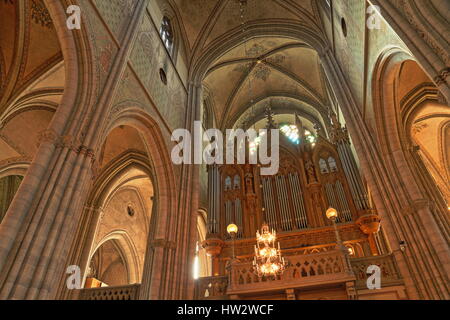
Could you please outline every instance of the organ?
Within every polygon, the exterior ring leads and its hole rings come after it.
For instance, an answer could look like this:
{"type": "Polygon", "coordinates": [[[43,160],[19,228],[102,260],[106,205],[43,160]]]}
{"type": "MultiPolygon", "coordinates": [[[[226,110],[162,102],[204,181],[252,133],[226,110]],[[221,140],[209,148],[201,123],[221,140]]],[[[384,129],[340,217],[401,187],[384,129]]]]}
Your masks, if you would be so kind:
{"type": "MultiPolygon", "coordinates": [[[[325,213],[330,206],[339,211],[338,228],[345,245],[353,257],[363,257],[385,253],[385,243],[378,233],[380,220],[375,211],[370,207],[366,189],[359,174],[358,168],[350,148],[350,141],[346,131],[332,114],[332,125],[328,139],[323,131],[316,127],[317,137],[303,127],[300,118],[296,115],[295,125],[290,125],[290,134],[280,134],[280,165],[278,174],[271,176],[261,176],[261,165],[242,164],[224,165],[213,165],[208,168],[209,194],[208,234],[202,245],[213,259],[213,275],[227,275],[227,266],[232,256],[232,241],[226,230],[228,225],[232,223],[237,225],[239,229],[234,241],[236,256],[241,261],[248,261],[253,258],[253,247],[255,243],[255,233],[262,224],[266,223],[277,232],[281,247],[287,256],[326,251],[335,248],[336,241],[330,221],[326,218],[325,213]],[[292,130],[298,132],[296,140],[292,130]]],[[[268,128],[275,126],[273,119],[268,115],[268,128]]]]}

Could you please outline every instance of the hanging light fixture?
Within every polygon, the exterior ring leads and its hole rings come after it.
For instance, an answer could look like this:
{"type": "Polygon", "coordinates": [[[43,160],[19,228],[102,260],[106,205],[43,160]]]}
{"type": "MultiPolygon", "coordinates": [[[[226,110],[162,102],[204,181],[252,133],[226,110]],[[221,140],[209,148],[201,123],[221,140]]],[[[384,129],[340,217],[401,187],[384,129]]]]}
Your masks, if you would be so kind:
{"type": "Polygon", "coordinates": [[[275,230],[270,231],[269,226],[265,223],[262,227],[261,234],[258,230],[256,235],[257,245],[255,245],[255,255],[253,265],[256,274],[260,277],[267,277],[281,275],[285,270],[287,266],[285,259],[281,255],[281,249],[278,241],[278,249],[276,246],[276,234],[275,230]]]}

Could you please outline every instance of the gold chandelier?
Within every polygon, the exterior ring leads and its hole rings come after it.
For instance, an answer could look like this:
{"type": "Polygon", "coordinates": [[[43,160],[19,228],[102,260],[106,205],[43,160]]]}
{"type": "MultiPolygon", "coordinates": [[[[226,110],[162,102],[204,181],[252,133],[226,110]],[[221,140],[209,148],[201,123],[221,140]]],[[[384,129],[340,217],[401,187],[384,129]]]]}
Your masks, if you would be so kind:
{"type": "Polygon", "coordinates": [[[276,233],[273,229],[271,233],[267,224],[263,224],[261,234],[258,230],[256,236],[257,244],[255,247],[255,255],[253,265],[255,272],[259,277],[275,276],[280,275],[285,271],[287,264],[285,260],[281,255],[281,251],[279,241],[278,244],[278,248],[276,248],[276,233]]]}

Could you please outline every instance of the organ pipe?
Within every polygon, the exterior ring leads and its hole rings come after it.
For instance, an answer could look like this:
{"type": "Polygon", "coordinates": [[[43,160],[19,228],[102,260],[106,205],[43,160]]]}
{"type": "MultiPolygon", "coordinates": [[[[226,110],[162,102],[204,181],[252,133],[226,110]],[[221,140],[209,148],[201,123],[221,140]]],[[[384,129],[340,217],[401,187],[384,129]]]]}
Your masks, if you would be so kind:
{"type": "Polygon", "coordinates": [[[300,186],[300,182],[298,174],[297,173],[293,176],[294,184],[294,185],[296,189],[297,190],[295,200],[296,198],[296,203],[297,203],[300,210],[296,213],[299,217],[300,222],[299,224],[299,228],[307,228],[307,224],[308,224],[306,211],[303,197],[303,193],[300,186]]]}
{"type": "Polygon", "coordinates": [[[269,206],[269,211],[267,217],[267,218],[269,222],[273,228],[278,229],[278,224],[276,218],[276,213],[273,195],[272,188],[272,182],[270,178],[266,178],[265,181],[266,181],[267,193],[267,198],[269,206]]]}
{"type": "Polygon", "coordinates": [[[235,200],[235,209],[236,223],[238,227],[238,235],[237,233],[238,238],[242,238],[243,234],[243,220],[242,213],[241,198],[240,200],[239,198],[235,200]]]}
{"type": "Polygon", "coordinates": [[[345,221],[348,222],[352,221],[352,217],[350,209],[347,201],[346,200],[345,194],[342,183],[338,180],[335,185],[335,189],[338,196],[339,201],[340,205],[339,208],[343,215],[345,221]]]}
{"type": "Polygon", "coordinates": [[[219,231],[220,203],[221,187],[219,171],[218,166],[214,165],[208,166],[208,202],[209,206],[208,211],[208,232],[211,234],[217,234],[219,231]]]}
{"type": "Polygon", "coordinates": [[[290,225],[290,221],[288,205],[287,200],[287,189],[286,191],[284,180],[282,176],[277,176],[276,179],[277,184],[277,188],[279,191],[279,198],[278,196],[280,206],[281,216],[282,230],[287,231],[291,230],[290,225]]]}
{"type": "Polygon", "coordinates": [[[367,192],[361,178],[360,173],[351,149],[350,143],[348,139],[340,139],[337,143],[337,147],[340,158],[343,165],[344,172],[347,178],[352,196],[355,202],[357,209],[362,210],[366,210],[370,209],[370,205],[368,201],[368,197],[367,192]]]}
{"type": "MultiPolygon", "coordinates": [[[[232,218],[232,208],[233,210],[232,202],[228,200],[225,203],[225,226],[227,226],[232,223],[234,223],[233,219],[232,218]]],[[[227,236],[228,237],[229,237],[228,233],[227,236]]]]}
{"type": "Polygon", "coordinates": [[[297,229],[307,228],[307,221],[302,192],[300,188],[298,174],[294,174],[290,173],[289,176],[289,180],[291,187],[294,206],[295,216],[295,225],[297,229]]]}
{"type": "Polygon", "coordinates": [[[337,118],[336,114],[332,112],[330,115],[331,117],[333,126],[331,132],[331,140],[336,145],[343,167],[345,175],[348,181],[351,193],[358,210],[367,210],[372,209],[368,200],[368,193],[362,181],[362,179],[351,148],[350,139],[347,130],[341,126],[337,118]]]}

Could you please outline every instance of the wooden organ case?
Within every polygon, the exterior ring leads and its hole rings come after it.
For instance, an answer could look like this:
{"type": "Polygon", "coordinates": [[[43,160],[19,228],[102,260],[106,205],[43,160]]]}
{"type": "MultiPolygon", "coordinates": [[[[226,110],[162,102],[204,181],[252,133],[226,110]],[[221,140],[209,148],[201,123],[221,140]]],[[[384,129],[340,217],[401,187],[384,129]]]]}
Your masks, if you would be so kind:
{"type": "MultiPolygon", "coordinates": [[[[350,143],[346,131],[335,119],[330,140],[320,132],[314,143],[307,143],[302,135],[298,145],[289,140],[286,136],[280,134],[280,164],[278,174],[271,176],[261,176],[259,165],[214,165],[209,168],[210,203],[208,217],[208,237],[202,244],[213,261],[213,276],[225,276],[229,271],[228,267],[233,256],[232,245],[238,262],[250,262],[253,258],[256,232],[265,221],[272,228],[276,230],[283,254],[287,260],[291,257],[325,252],[336,249],[336,237],[332,224],[326,217],[325,212],[331,206],[339,211],[338,229],[344,245],[348,248],[350,257],[357,258],[386,254],[387,248],[383,236],[379,236],[380,219],[366,200],[366,206],[362,205],[361,199],[368,199],[367,193],[354,160],[350,151],[350,143]],[[240,229],[233,242],[227,232],[227,226],[233,222],[240,229]]],[[[304,132],[301,122],[297,120],[298,132],[304,132]]],[[[250,278],[255,277],[249,273],[250,278]]]]}

